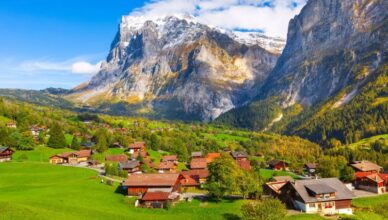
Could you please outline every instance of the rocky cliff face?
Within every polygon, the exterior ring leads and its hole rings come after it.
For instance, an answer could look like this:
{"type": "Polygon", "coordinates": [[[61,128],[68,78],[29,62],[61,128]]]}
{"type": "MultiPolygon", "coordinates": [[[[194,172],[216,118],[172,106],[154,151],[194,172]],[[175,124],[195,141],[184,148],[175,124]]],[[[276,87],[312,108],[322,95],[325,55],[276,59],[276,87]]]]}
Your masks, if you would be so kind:
{"type": "Polygon", "coordinates": [[[381,0],[310,0],[298,16],[290,21],[286,47],[262,90],[259,96],[263,97],[274,96],[281,96],[284,107],[299,103],[305,106],[311,106],[325,100],[347,87],[346,95],[332,108],[337,108],[351,100],[362,86],[373,76],[380,65],[387,62],[388,40],[387,35],[388,19],[387,15],[388,11],[387,1],[381,0]]]}
{"type": "Polygon", "coordinates": [[[100,105],[105,107],[116,104],[132,106],[142,106],[136,111],[159,114],[176,118],[183,116],[207,121],[215,118],[225,112],[250,100],[253,94],[260,88],[275,64],[284,44],[283,40],[268,38],[262,35],[245,33],[241,34],[224,31],[201,24],[189,17],[173,16],[149,20],[145,18],[128,16],[123,17],[118,34],[112,44],[110,53],[98,74],[93,77],[89,83],[75,88],[67,98],[82,103],[92,105],[100,105]]]}

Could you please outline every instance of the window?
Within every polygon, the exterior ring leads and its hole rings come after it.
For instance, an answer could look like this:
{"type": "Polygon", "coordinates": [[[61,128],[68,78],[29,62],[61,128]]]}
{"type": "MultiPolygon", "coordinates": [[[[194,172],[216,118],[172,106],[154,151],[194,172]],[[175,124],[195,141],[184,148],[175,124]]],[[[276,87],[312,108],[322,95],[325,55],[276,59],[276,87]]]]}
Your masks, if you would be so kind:
{"type": "Polygon", "coordinates": [[[309,206],[309,208],[315,208],[315,203],[310,203],[309,206]]]}

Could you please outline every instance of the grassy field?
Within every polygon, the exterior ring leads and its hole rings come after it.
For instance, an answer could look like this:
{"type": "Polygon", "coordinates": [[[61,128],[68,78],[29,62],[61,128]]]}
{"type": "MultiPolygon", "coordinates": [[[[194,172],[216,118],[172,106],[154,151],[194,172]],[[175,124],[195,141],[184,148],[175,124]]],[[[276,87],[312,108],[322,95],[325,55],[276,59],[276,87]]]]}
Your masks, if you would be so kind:
{"type": "Polygon", "coordinates": [[[198,201],[194,201],[190,203],[181,203],[168,211],[164,210],[138,209],[133,207],[133,204],[124,196],[115,192],[116,188],[105,184],[101,184],[94,171],[86,169],[57,166],[42,163],[18,162],[0,164],[0,219],[117,219],[223,219],[240,213],[240,207],[243,201],[226,201],[219,203],[202,203],[198,201]]]}
{"type": "Polygon", "coordinates": [[[34,150],[30,151],[16,151],[13,156],[14,159],[17,160],[24,158],[24,160],[35,162],[48,162],[49,158],[50,157],[56,154],[73,151],[72,149],[66,149],[68,148],[60,149],[55,149],[42,146],[37,146],[34,150]]]}
{"type": "Polygon", "coordinates": [[[347,146],[348,147],[352,149],[359,148],[365,148],[369,149],[370,148],[370,144],[373,143],[381,138],[386,140],[387,143],[388,141],[388,134],[383,134],[385,135],[379,135],[364,139],[363,139],[359,141],[354,143],[347,146]]]}
{"type": "Polygon", "coordinates": [[[260,169],[259,173],[261,177],[263,177],[265,179],[270,179],[274,176],[290,176],[294,178],[295,179],[300,179],[296,175],[290,172],[284,171],[276,171],[268,169],[260,169]]]}

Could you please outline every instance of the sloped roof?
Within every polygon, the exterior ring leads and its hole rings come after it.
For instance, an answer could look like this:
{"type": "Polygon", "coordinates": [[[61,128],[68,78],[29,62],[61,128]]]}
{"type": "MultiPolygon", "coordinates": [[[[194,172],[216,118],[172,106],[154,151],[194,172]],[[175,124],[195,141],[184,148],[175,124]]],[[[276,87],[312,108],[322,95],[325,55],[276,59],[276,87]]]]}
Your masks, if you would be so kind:
{"type": "Polygon", "coordinates": [[[146,192],[142,198],[141,200],[144,201],[162,201],[169,200],[170,193],[166,192],[146,192]]]}
{"type": "Polygon", "coordinates": [[[209,171],[205,169],[196,169],[198,170],[194,170],[182,171],[182,175],[188,175],[192,177],[192,178],[196,178],[199,179],[197,178],[203,179],[208,177],[209,175],[209,171]]]}
{"type": "Polygon", "coordinates": [[[280,163],[284,163],[285,165],[289,164],[286,162],[281,160],[275,159],[272,160],[267,163],[271,166],[274,166],[280,163]]]}
{"type": "Polygon", "coordinates": [[[146,143],[144,142],[135,142],[131,144],[129,144],[128,149],[139,149],[146,146],[146,143]]]}
{"type": "Polygon", "coordinates": [[[160,162],[160,165],[159,163],[158,169],[171,169],[175,167],[175,166],[174,162],[168,161],[163,161],[165,162],[160,162]]]}
{"type": "Polygon", "coordinates": [[[138,174],[132,175],[126,180],[125,181],[123,185],[125,186],[140,187],[159,186],[170,187],[174,185],[177,181],[180,175],[181,174],[171,173],[166,173],[162,174],[156,173],[152,173],[154,174],[138,174]]]}
{"type": "Polygon", "coordinates": [[[308,163],[304,165],[306,166],[305,167],[309,168],[310,169],[316,169],[317,168],[317,164],[315,163],[308,163]]]}
{"type": "Polygon", "coordinates": [[[305,203],[321,201],[347,200],[354,198],[353,194],[339,179],[335,178],[324,178],[322,179],[300,180],[296,180],[294,184],[291,184],[298,193],[305,203]],[[323,199],[325,198],[319,199],[318,199],[314,196],[310,195],[308,192],[308,187],[317,190],[319,193],[319,185],[324,186],[328,186],[332,189],[323,191],[330,191],[335,190],[335,198],[323,199]]]}
{"type": "Polygon", "coordinates": [[[243,161],[239,160],[238,162],[237,160],[237,163],[240,167],[241,168],[245,170],[251,170],[252,168],[250,162],[251,161],[243,161]]]}
{"type": "Polygon", "coordinates": [[[92,150],[79,150],[81,151],[68,152],[60,154],[58,154],[51,157],[53,157],[57,156],[55,157],[67,158],[72,155],[76,155],[78,157],[90,157],[92,154],[92,150]]]}
{"type": "Polygon", "coordinates": [[[204,158],[193,158],[190,163],[190,168],[193,169],[206,169],[207,167],[207,160],[204,158]]]}
{"type": "Polygon", "coordinates": [[[0,147],[0,153],[1,153],[7,150],[8,149],[12,151],[13,153],[13,150],[8,147],[0,147]]]}
{"type": "Polygon", "coordinates": [[[140,166],[140,162],[135,160],[134,161],[130,161],[120,162],[119,165],[122,169],[132,169],[137,167],[140,166]]]}
{"type": "Polygon", "coordinates": [[[192,152],[191,155],[191,157],[201,157],[202,156],[202,152],[192,152]]]}
{"type": "Polygon", "coordinates": [[[237,152],[232,152],[231,154],[233,158],[246,158],[248,157],[248,153],[243,151],[235,151],[237,152]]]}
{"type": "Polygon", "coordinates": [[[162,160],[163,162],[170,161],[174,161],[178,160],[178,156],[176,155],[166,155],[168,156],[163,156],[162,160]]]}
{"type": "Polygon", "coordinates": [[[320,194],[325,194],[332,193],[336,192],[336,190],[329,186],[323,183],[316,183],[318,184],[313,184],[305,185],[306,188],[312,192],[317,195],[320,194]]]}
{"type": "Polygon", "coordinates": [[[199,185],[199,181],[198,183],[197,180],[188,175],[183,175],[182,174],[183,178],[180,182],[181,182],[181,185],[186,186],[197,186],[199,185]]]}
{"type": "Polygon", "coordinates": [[[355,161],[349,166],[351,166],[357,170],[365,172],[370,171],[379,171],[383,168],[382,167],[376,164],[369,161],[355,161]]]}

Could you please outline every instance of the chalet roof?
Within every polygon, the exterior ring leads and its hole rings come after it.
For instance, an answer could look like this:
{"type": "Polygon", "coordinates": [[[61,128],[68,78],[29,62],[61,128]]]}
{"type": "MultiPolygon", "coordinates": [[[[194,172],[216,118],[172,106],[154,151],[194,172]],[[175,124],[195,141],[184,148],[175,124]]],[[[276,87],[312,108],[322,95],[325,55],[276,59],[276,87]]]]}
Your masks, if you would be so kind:
{"type": "Polygon", "coordinates": [[[169,169],[173,169],[175,166],[174,162],[168,161],[163,161],[162,163],[161,161],[158,167],[158,169],[162,170],[169,169]]]}
{"type": "Polygon", "coordinates": [[[105,160],[108,161],[119,162],[123,162],[128,161],[128,159],[127,155],[119,154],[121,155],[112,155],[106,156],[105,160]]]}
{"type": "Polygon", "coordinates": [[[221,155],[220,153],[208,153],[206,159],[208,164],[209,163],[210,163],[215,159],[222,156],[221,155]]]}
{"type": "Polygon", "coordinates": [[[278,194],[282,193],[279,191],[288,183],[286,182],[269,182],[265,184],[273,191],[278,194]]]}
{"type": "Polygon", "coordinates": [[[268,162],[268,163],[270,166],[274,166],[280,163],[283,163],[287,165],[288,163],[284,161],[276,159],[274,159],[268,162]]]}
{"type": "Polygon", "coordinates": [[[290,176],[274,176],[272,179],[276,182],[292,182],[295,180],[290,176]]]}
{"type": "Polygon", "coordinates": [[[146,192],[142,198],[141,200],[144,201],[164,201],[169,200],[170,193],[168,192],[146,192]]]}
{"type": "Polygon", "coordinates": [[[196,169],[198,170],[194,170],[182,171],[182,175],[188,175],[192,177],[193,178],[200,179],[198,178],[203,179],[204,179],[208,177],[209,175],[209,171],[205,169],[196,169]]]}
{"type": "Polygon", "coordinates": [[[237,163],[240,167],[241,168],[245,170],[251,170],[252,168],[250,162],[251,161],[243,161],[239,160],[241,161],[237,161],[237,163]]]}
{"type": "Polygon", "coordinates": [[[163,162],[170,161],[177,161],[178,160],[178,156],[176,155],[165,155],[167,156],[163,156],[162,160],[163,162]]]}
{"type": "Polygon", "coordinates": [[[190,168],[193,169],[206,169],[207,167],[207,160],[204,158],[193,158],[190,163],[190,168]]]}
{"type": "Polygon", "coordinates": [[[355,161],[349,166],[351,166],[355,169],[359,171],[367,172],[368,171],[377,171],[379,172],[382,168],[382,167],[376,164],[369,161],[355,161]]]}
{"type": "Polygon", "coordinates": [[[146,146],[146,143],[144,142],[135,142],[131,144],[129,144],[128,149],[139,149],[146,146]]]}
{"type": "Polygon", "coordinates": [[[232,157],[236,159],[237,158],[246,158],[248,157],[248,153],[243,151],[235,151],[237,152],[233,152],[231,153],[232,157]]]}
{"type": "Polygon", "coordinates": [[[305,203],[321,201],[347,200],[349,200],[353,198],[354,197],[352,193],[339,179],[335,178],[324,178],[322,179],[300,180],[296,180],[294,184],[291,184],[300,196],[305,203]],[[316,197],[309,194],[307,186],[309,186],[310,189],[317,190],[317,192],[326,191],[330,191],[335,190],[335,198],[329,198],[327,199],[323,198],[317,199],[316,197]],[[324,188],[326,188],[321,190],[318,186],[319,185],[324,188]]]}
{"type": "Polygon", "coordinates": [[[9,147],[0,147],[0,153],[1,153],[7,150],[8,149],[10,149],[12,151],[9,147]]]}
{"type": "Polygon", "coordinates": [[[92,150],[79,150],[81,151],[68,152],[60,154],[58,154],[51,157],[56,157],[67,158],[72,155],[76,155],[78,157],[90,157],[92,154],[92,150]]]}
{"type": "Polygon", "coordinates": [[[132,175],[125,181],[123,185],[125,186],[134,187],[148,187],[152,186],[161,187],[169,187],[174,186],[177,181],[178,181],[180,174],[172,173],[166,173],[162,174],[156,173],[152,173],[154,174],[138,174],[132,175]]]}
{"type": "Polygon", "coordinates": [[[365,177],[372,181],[377,183],[384,182],[384,180],[379,174],[375,173],[371,174],[365,177]]]}
{"type": "Polygon", "coordinates": [[[192,177],[188,175],[182,175],[183,177],[184,178],[180,181],[181,185],[186,186],[198,186],[199,184],[199,182],[195,179],[192,177]]]}
{"type": "Polygon", "coordinates": [[[323,183],[316,183],[318,184],[313,184],[305,185],[305,186],[308,190],[312,192],[316,195],[321,194],[325,194],[332,193],[336,192],[336,190],[329,186],[323,183]]]}
{"type": "Polygon", "coordinates": [[[317,164],[315,163],[308,163],[304,165],[306,166],[304,167],[307,167],[309,169],[316,169],[317,168],[317,164]]]}
{"type": "Polygon", "coordinates": [[[192,152],[191,155],[191,157],[201,157],[202,156],[202,152],[192,152]]]}
{"type": "Polygon", "coordinates": [[[129,161],[121,162],[119,163],[119,167],[122,169],[133,169],[139,166],[140,166],[140,162],[135,160],[131,161],[129,161]]]}

